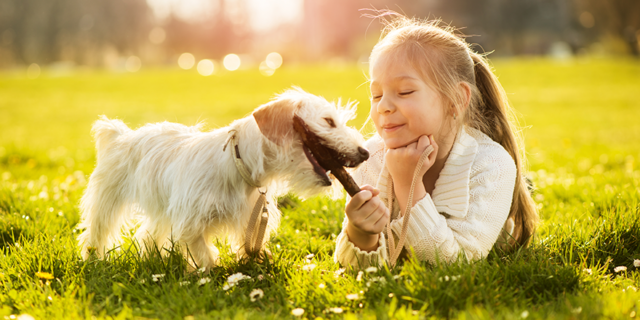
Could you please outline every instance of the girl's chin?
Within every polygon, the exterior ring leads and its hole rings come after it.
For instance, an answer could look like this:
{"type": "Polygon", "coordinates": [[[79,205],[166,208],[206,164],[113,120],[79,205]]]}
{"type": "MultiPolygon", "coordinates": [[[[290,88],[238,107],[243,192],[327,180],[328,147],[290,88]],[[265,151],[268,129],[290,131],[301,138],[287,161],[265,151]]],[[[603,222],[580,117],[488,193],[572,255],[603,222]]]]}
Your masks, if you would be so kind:
{"type": "Polygon", "coordinates": [[[409,140],[405,141],[407,139],[389,138],[385,139],[383,139],[385,144],[385,147],[389,149],[394,149],[406,146],[407,145],[411,142],[407,141],[409,140]]]}

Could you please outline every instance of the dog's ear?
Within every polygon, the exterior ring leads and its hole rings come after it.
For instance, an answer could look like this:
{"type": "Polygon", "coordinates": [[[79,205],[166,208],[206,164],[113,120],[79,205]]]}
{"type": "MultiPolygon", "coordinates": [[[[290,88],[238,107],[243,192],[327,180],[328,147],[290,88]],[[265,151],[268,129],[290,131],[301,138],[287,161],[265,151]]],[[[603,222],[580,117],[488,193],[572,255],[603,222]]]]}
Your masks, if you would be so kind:
{"type": "Polygon", "coordinates": [[[300,102],[290,99],[279,99],[261,106],[254,111],[253,116],[255,119],[262,134],[271,141],[281,146],[292,141],[293,139],[293,119],[294,113],[297,109],[300,102]]]}

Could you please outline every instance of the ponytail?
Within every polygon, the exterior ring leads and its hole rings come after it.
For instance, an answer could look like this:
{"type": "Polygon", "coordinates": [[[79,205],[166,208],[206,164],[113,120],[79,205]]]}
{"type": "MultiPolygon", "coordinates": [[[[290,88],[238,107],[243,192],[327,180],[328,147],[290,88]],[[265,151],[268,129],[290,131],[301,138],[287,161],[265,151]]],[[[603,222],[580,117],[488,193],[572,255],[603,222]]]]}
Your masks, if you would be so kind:
{"type": "Polygon", "coordinates": [[[502,246],[508,251],[522,247],[527,247],[535,231],[538,220],[537,209],[529,191],[530,187],[523,175],[524,165],[524,155],[521,148],[522,140],[517,129],[514,124],[516,120],[509,105],[506,94],[484,57],[474,52],[469,52],[473,61],[476,86],[479,92],[479,97],[476,110],[469,110],[468,115],[469,125],[481,131],[504,147],[511,156],[516,164],[517,172],[512,204],[510,209],[509,218],[513,220],[514,226],[513,231],[510,236],[505,236],[506,246],[502,246]]]}

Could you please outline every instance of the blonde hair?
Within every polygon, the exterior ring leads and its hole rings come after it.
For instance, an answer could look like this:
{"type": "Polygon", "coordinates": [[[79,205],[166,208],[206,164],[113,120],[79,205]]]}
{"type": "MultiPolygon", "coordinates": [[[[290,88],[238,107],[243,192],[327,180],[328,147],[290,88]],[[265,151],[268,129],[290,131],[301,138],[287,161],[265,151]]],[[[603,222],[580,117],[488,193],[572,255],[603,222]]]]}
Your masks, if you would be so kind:
{"type": "MultiPolygon", "coordinates": [[[[381,38],[372,51],[370,58],[370,67],[383,54],[393,54],[397,58],[400,53],[421,75],[441,96],[445,102],[445,108],[451,107],[453,112],[460,116],[461,124],[480,130],[507,150],[515,162],[517,170],[516,182],[509,217],[513,219],[514,229],[511,236],[507,241],[507,250],[528,246],[536,228],[538,217],[536,206],[531,196],[528,183],[523,174],[525,163],[523,143],[518,130],[517,121],[510,106],[505,92],[484,56],[473,51],[468,43],[460,36],[455,34],[455,29],[448,26],[440,26],[440,21],[423,21],[408,18],[391,11],[385,11],[376,16],[385,26],[381,38]],[[461,93],[459,86],[461,82],[468,84],[471,90],[469,105],[465,108],[467,97],[461,93]]],[[[445,114],[452,113],[445,110],[445,114]]]]}

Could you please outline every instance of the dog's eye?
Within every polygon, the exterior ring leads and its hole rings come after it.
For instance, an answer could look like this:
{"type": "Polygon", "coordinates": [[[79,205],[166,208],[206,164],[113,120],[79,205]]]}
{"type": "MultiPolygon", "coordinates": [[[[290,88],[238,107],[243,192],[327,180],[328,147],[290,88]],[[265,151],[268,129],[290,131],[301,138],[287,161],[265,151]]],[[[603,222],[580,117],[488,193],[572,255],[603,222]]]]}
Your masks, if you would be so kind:
{"type": "Polygon", "coordinates": [[[324,118],[329,125],[330,126],[333,128],[337,128],[336,127],[334,120],[330,118],[324,118]]]}

